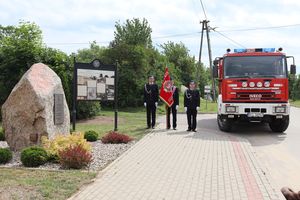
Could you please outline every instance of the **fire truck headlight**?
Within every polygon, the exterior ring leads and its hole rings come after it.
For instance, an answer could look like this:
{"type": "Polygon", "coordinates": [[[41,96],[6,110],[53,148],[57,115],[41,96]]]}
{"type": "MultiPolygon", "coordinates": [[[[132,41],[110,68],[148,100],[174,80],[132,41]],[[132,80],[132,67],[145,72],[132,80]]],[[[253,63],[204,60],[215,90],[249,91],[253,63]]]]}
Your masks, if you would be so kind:
{"type": "Polygon", "coordinates": [[[264,87],[270,87],[270,83],[271,82],[268,81],[264,82],[264,87]]]}
{"type": "Polygon", "coordinates": [[[251,87],[255,87],[255,83],[254,82],[250,82],[249,85],[251,87]]]}
{"type": "Polygon", "coordinates": [[[275,108],[275,113],[285,113],[286,111],[286,107],[278,106],[276,107],[275,108]]]}
{"type": "Polygon", "coordinates": [[[236,111],[236,106],[226,106],[226,113],[235,113],[236,111]]]}
{"type": "Polygon", "coordinates": [[[242,87],[247,87],[248,85],[248,83],[246,82],[242,82],[242,87]]]}
{"type": "Polygon", "coordinates": [[[262,87],[262,82],[257,82],[257,87],[262,87]]]}

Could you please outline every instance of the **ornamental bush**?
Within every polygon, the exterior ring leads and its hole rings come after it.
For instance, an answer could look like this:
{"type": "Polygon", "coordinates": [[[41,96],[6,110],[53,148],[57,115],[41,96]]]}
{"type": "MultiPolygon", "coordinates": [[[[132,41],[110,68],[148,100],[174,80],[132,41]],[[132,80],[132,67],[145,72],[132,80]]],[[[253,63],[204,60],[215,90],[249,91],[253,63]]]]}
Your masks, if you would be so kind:
{"type": "Polygon", "coordinates": [[[59,160],[63,168],[64,167],[65,168],[80,169],[87,166],[91,163],[92,159],[92,154],[81,145],[80,144],[76,144],[68,147],[67,148],[60,151],[59,152],[59,160]]]}
{"type": "Polygon", "coordinates": [[[48,158],[47,157],[47,153],[44,148],[36,146],[31,146],[33,147],[28,147],[22,150],[21,155],[21,162],[22,162],[24,166],[29,167],[37,167],[46,163],[48,158]]]}
{"type": "Polygon", "coordinates": [[[110,132],[106,134],[106,135],[101,138],[101,141],[106,144],[109,143],[114,144],[127,143],[133,140],[134,139],[129,136],[124,134],[122,134],[114,131],[110,131],[110,132]]]}
{"type": "Polygon", "coordinates": [[[47,152],[49,159],[53,161],[59,161],[59,152],[68,148],[71,146],[76,145],[81,145],[85,150],[89,151],[91,150],[91,146],[84,138],[84,134],[80,133],[74,133],[70,135],[58,135],[52,140],[50,140],[45,137],[42,138],[42,142],[43,146],[47,152]]]}
{"type": "Polygon", "coordinates": [[[3,130],[0,130],[0,141],[5,141],[5,137],[4,132],[3,130]]]}
{"type": "Polygon", "coordinates": [[[4,164],[8,162],[12,159],[12,152],[7,148],[0,148],[0,164],[4,164]]]}
{"type": "Polygon", "coordinates": [[[84,139],[85,139],[90,142],[92,142],[97,141],[99,136],[98,133],[92,130],[88,130],[90,131],[86,131],[84,134],[84,139]]]}

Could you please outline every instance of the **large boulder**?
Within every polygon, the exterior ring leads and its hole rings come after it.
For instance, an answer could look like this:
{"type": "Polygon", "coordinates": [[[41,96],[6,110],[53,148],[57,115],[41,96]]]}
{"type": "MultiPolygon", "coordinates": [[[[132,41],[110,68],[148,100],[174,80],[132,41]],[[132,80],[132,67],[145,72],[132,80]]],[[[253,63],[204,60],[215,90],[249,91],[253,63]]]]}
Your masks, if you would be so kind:
{"type": "Polygon", "coordinates": [[[4,128],[6,140],[12,150],[20,150],[25,147],[40,144],[42,135],[50,139],[54,138],[56,134],[69,134],[70,130],[70,119],[69,110],[66,101],[61,81],[55,72],[47,66],[41,63],[33,65],[23,76],[21,79],[13,89],[11,93],[2,107],[3,128],[4,128]]]}

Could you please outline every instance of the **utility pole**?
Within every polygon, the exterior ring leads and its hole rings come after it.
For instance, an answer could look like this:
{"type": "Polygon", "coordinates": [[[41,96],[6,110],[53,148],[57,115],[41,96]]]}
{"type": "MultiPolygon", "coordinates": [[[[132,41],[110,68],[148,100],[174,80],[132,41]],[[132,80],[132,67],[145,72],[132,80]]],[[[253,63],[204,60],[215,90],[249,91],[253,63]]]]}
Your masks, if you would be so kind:
{"type": "Polygon", "coordinates": [[[209,60],[209,64],[211,75],[212,84],[213,98],[214,102],[216,100],[216,96],[215,81],[213,77],[212,62],[212,58],[211,49],[209,33],[210,31],[210,27],[208,25],[209,21],[208,20],[204,20],[200,22],[202,24],[201,37],[200,43],[199,58],[199,67],[197,71],[198,72],[197,75],[198,76],[197,78],[199,82],[199,75],[200,77],[199,70],[200,66],[202,62],[201,63],[202,56],[203,40],[204,32],[206,32],[207,43],[208,47],[209,60]]]}

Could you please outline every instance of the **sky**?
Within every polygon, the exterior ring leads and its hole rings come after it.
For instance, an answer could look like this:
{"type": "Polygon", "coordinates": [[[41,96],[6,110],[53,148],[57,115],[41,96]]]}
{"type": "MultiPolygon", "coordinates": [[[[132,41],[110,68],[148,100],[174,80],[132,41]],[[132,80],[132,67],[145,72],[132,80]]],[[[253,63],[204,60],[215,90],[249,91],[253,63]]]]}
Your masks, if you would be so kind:
{"type": "MultiPolygon", "coordinates": [[[[210,35],[213,59],[223,55],[227,48],[241,48],[282,47],[284,52],[295,57],[297,63],[300,59],[300,41],[299,37],[300,33],[300,0],[253,0],[249,1],[233,0],[202,0],[205,10],[206,18],[199,0],[94,0],[0,0],[0,25],[17,25],[20,20],[34,22],[39,25],[43,32],[44,41],[47,46],[59,49],[69,54],[83,48],[88,48],[91,42],[95,41],[102,46],[107,46],[114,36],[115,22],[123,23],[126,19],[139,18],[146,18],[152,29],[152,39],[155,46],[159,49],[159,45],[169,41],[182,42],[190,49],[190,54],[198,60],[201,26],[200,21],[208,18],[210,26],[219,32],[210,31],[210,35]],[[279,28],[252,30],[244,31],[246,29],[284,26],[279,28]]],[[[202,61],[208,64],[208,54],[205,42],[202,61]]],[[[297,69],[299,74],[300,68],[300,63],[297,69]]]]}

